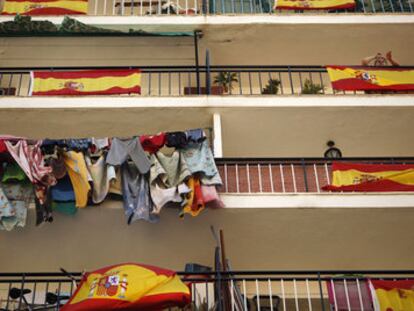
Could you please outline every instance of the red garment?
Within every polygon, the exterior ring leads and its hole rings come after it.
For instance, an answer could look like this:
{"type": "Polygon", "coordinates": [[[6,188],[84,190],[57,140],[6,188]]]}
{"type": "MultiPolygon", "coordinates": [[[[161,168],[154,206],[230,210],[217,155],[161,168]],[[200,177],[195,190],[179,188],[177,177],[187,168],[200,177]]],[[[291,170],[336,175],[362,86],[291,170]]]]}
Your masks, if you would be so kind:
{"type": "Polygon", "coordinates": [[[150,153],[155,153],[164,146],[166,141],[166,137],[165,133],[158,133],[160,134],[152,135],[143,135],[139,137],[140,141],[141,144],[144,150],[150,153]]]}
{"type": "Polygon", "coordinates": [[[4,140],[0,140],[0,153],[4,153],[8,152],[8,150],[4,140]]]}

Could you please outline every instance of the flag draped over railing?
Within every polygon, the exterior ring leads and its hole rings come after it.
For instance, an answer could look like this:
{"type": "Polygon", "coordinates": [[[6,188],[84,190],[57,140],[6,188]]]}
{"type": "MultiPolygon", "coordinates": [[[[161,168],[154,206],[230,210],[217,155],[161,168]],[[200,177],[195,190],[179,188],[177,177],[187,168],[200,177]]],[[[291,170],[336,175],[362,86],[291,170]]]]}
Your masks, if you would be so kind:
{"type": "Polygon", "coordinates": [[[334,90],[353,91],[363,90],[367,91],[372,90],[409,91],[414,91],[414,69],[406,69],[395,67],[390,68],[360,67],[332,66],[326,66],[327,70],[334,90]]]}
{"type": "Polygon", "coordinates": [[[23,15],[68,15],[87,14],[88,10],[88,0],[5,0],[1,15],[14,15],[18,14],[23,15]]]}
{"type": "Polygon", "coordinates": [[[369,164],[347,163],[334,162],[332,165],[332,180],[331,184],[323,187],[322,190],[339,191],[371,191],[375,192],[398,191],[414,191],[414,165],[398,164],[369,164]]]}
{"type": "Polygon", "coordinates": [[[164,269],[152,266],[130,263],[126,263],[107,267],[85,274],[82,279],[77,289],[69,301],[61,309],[62,311],[127,310],[160,310],[171,307],[183,307],[191,302],[190,288],[183,283],[174,271],[164,269]]]}
{"type": "Polygon", "coordinates": [[[277,0],[274,5],[275,9],[292,10],[328,10],[349,9],[355,7],[355,0],[277,0]]]}
{"type": "Polygon", "coordinates": [[[371,280],[371,289],[373,298],[374,306],[374,311],[403,311],[414,310],[414,280],[371,280]]]}
{"type": "Polygon", "coordinates": [[[136,93],[140,95],[141,89],[140,85],[141,81],[141,72],[137,69],[129,70],[95,70],[73,71],[39,72],[32,72],[32,86],[31,95],[35,96],[42,95],[106,95],[136,93]]]}

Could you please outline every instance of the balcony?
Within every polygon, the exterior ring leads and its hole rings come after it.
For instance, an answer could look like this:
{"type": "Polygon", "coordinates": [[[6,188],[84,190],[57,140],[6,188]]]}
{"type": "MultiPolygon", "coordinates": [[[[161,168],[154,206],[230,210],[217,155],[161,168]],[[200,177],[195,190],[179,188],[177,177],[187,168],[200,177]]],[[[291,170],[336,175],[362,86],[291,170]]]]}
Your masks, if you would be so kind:
{"type": "MultiPolygon", "coordinates": [[[[330,183],[332,172],[331,168],[332,160],[328,159],[320,158],[262,159],[229,159],[224,158],[216,160],[223,182],[220,192],[224,193],[239,194],[256,194],[261,193],[266,194],[273,193],[277,194],[288,193],[317,193],[326,192],[320,188],[330,183]]],[[[410,164],[414,163],[414,158],[341,158],[334,161],[359,163],[394,164],[410,164]]]]}
{"type": "MultiPolygon", "coordinates": [[[[260,310],[264,311],[277,310],[289,311],[293,310],[312,311],[322,311],[331,310],[340,311],[363,310],[370,311],[374,310],[372,296],[368,285],[370,280],[413,280],[414,271],[408,270],[382,270],[310,271],[303,270],[291,271],[255,271],[247,270],[245,271],[197,273],[196,275],[186,272],[179,272],[180,277],[192,288],[192,299],[193,307],[185,310],[210,310],[225,311],[236,310],[253,311],[260,310]]],[[[68,298],[76,289],[76,283],[71,281],[64,273],[0,273],[0,306],[1,310],[26,310],[31,307],[58,310],[66,303],[68,298]],[[22,288],[26,290],[25,296],[21,295],[22,288]],[[12,294],[8,294],[13,287],[12,294]]],[[[79,282],[81,273],[72,273],[75,281],[79,282]]],[[[176,307],[172,310],[181,310],[176,307]]]]}
{"type": "MultiPolygon", "coordinates": [[[[274,95],[347,95],[379,94],[405,94],[413,92],[388,92],[338,91],[333,90],[325,67],[321,66],[197,66],[171,66],[167,67],[155,66],[147,67],[139,67],[142,73],[141,84],[141,96],[150,97],[190,96],[195,95],[225,95],[244,96],[261,95],[265,96],[274,95]],[[278,81],[277,89],[269,87],[272,81],[278,81]]],[[[14,96],[25,97],[30,95],[30,74],[31,70],[44,71],[102,69],[130,69],[135,67],[74,67],[34,68],[0,68],[0,96],[14,96]]],[[[400,68],[412,69],[413,67],[405,66],[400,68]]],[[[124,95],[128,96],[138,96],[136,95],[124,95]]]]}
{"type": "MultiPolygon", "coordinates": [[[[186,16],[209,15],[232,15],[236,14],[249,15],[255,15],[266,14],[275,15],[295,13],[305,14],[313,11],[293,10],[272,10],[273,2],[269,0],[178,0],[174,1],[160,0],[89,0],[88,7],[88,16],[186,16]]],[[[339,13],[343,14],[352,13],[360,14],[369,13],[385,13],[389,14],[400,13],[413,13],[414,4],[412,0],[357,0],[355,8],[338,10],[318,10],[318,13],[339,13]]],[[[0,6],[2,7],[2,0],[0,6]]]]}

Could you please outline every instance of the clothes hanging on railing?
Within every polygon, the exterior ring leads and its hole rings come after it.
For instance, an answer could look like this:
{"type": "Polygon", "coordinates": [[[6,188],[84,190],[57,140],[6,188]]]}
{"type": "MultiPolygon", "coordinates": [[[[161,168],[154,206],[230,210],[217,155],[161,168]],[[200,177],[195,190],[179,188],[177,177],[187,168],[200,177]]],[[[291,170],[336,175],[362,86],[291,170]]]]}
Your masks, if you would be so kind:
{"type": "Polygon", "coordinates": [[[0,153],[6,156],[7,161],[3,163],[3,179],[0,185],[0,197],[2,205],[0,209],[0,229],[10,230],[19,226],[25,226],[28,202],[27,198],[12,196],[13,192],[4,193],[10,186],[6,183],[12,175],[20,184],[14,186],[26,193],[20,179],[24,178],[33,200],[33,188],[36,192],[36,224],[53,220],[51,213],[52,209],[71,216],[89,204],[100,204],[110,195],[122,196],[124,210],[128,224],[138,220],[143,220],[153,223],[159,221],[159,215],[163,208],[172,207],[181,209],[180,216],[187,214],[196,216],[207,207],[211,208],[224,207],[217,193],[216,187],[222,183],[204,131],[200,128],[183,132],[162,133],[130,138],[92,138],[33,141],[9,136],[0,136],[0,153]],[[173,151],[164,154],[160,149],[173,147],[173,151]],[[14,204],[11,200],[24,203],[14,204]]]}

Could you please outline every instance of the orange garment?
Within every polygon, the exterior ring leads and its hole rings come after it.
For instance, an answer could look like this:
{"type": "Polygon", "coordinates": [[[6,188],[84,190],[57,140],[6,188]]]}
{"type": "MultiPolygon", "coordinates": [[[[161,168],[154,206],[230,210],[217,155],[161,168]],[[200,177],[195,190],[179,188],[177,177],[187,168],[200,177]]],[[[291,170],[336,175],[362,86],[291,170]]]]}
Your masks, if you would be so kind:
{"type": "Polygon", "coordinates": [[[76,205],[79,209],[87,206],[88,199],[88,195],[91,188],[88,179],[88,173],[84,157],[82,152],[69,151],[64,153],[64,160],[66,167],[68,173],[74,190],[75,196],[76,205]]]}
{"type": "Polygon", "coordinates": [[[193,215],[191,216],[198,216],[201,211],[205,208],[205,205],[202,192],[200,180],[199,179],[191,176],[187,182],[187,186],[191,189],[191,192],[187,195],[185,204],[182,211],[179,217],[183,217],[186,213],[193,215]]]}

